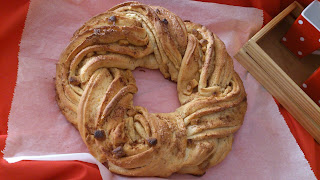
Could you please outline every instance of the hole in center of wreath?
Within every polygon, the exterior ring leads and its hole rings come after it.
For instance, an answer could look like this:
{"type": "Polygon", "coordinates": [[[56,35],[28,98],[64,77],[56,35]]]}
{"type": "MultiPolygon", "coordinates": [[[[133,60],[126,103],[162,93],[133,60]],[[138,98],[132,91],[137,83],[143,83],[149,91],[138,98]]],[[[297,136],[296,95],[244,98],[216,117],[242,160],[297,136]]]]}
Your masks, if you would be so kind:
{"type": "Polygon", "coordinates": [[[158,70],[152,70],[144,68],[137,68],[133,71],[133,75],[136,81],[136,84],[138,88],[138,92],[134,95],[133,102],[134,106],[140,106],[144,107],[151,113],[165,113],[174,112],[179,106],[180,108],[180,103],[178,99],[177,88],[177,84],[174,82],[164,78],[163,74],[158,70]]]}

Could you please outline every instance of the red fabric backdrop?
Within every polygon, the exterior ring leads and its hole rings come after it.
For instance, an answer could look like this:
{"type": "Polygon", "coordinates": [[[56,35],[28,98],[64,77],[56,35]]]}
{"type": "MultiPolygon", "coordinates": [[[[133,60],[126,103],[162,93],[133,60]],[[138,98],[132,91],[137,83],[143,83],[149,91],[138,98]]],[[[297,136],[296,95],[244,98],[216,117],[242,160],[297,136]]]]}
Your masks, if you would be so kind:
{"type": "MultiPolygon", "coordinates": [[[[7,135],[7,123],[17,75],[17,69],[19,45],[29,5],[29,0],[11,0],[13,1],[0,0],[0,47],[1,51],[0,56],[0,82],[1,86],[0,91],[0,151],[4,148],[7,135]]],[[[2,158],[4,154],[0,153],[0,179],[90,179],[101,179],[97,166],[92,164],[75,161],[59,161],[55,162],[41,161],[23,161],[13,164],[9,164],[2,158]]],[[[305,155],[316,175],[319,180],[320,178],[320,146],[280,104],[279,109],[284,117],[291,131],[305,155]]],[[[214,2],[224,4],[249,7],[255,7],[264,10],[264,25],[268,22],[275,16],[294,1],[292,0],[211,0],[202,0],[208,2],[214,2]]],[[[303,6],[307,6],[313,0],[298,0],[303,6]]]]}

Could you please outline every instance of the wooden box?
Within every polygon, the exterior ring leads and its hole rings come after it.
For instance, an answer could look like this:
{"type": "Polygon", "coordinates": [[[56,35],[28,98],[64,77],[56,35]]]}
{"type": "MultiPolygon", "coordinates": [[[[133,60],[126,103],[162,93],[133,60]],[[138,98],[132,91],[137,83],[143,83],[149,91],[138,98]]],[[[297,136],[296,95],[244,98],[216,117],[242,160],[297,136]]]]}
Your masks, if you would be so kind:
{"type": "Polygon", "coordinates": [[[294,2],[266,25],[245,44],[235,56],[236,59],[262,84],[290,113],[315,139],[320,144],[320,108],[300,87],[303,83],[320,65],[320,55],[311,54],[301,59],[300,59],[290,52],[280,41],[294,22],[296,18],[300,15],[304,8],[298,3],[294,2]]]}

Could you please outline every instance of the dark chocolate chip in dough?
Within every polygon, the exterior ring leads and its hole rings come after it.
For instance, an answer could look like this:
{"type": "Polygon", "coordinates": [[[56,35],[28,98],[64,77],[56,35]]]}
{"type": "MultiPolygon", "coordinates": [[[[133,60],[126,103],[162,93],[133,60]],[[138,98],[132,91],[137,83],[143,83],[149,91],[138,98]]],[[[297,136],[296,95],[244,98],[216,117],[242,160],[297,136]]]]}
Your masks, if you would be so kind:
{"type": "Polygon", "coordinates": [[[155,146],[157,143],[157,139],[155,138],[148,138],[147,140],[149,145],[151,146],[155,146]]]}
{"type": "Polygon", "coordinates": [[[96,130],[94,133],[94,138],[98,140],[101,140],[105,139],[106,135],[105,137],[105,133],[104,130],[96,130]]]}
{"type": "Polygon", "coordinates": [[[125,156],[125,153],[122,146],[119,146],[112,151],[112,152],[116,158],[120,158],[125,156]]]}
{"type": "Polygon", "coordinates": [[[167,19],[164,18],[162,21],[163,23],[167,25],[168,23],[167,19]]]}
{"type": "Polygon", "coordinates": [[[79,85],[80,83],[78,79],[74,77],[70,77],[69,80],[70,84],[74,85],[75,86],[79,85]]]}
{"type": "Polygon", "coordinates": [[[116,21],[116,17],[114,16],[110,16],[108,20],[112,22],[115,22],[116,21]]]}

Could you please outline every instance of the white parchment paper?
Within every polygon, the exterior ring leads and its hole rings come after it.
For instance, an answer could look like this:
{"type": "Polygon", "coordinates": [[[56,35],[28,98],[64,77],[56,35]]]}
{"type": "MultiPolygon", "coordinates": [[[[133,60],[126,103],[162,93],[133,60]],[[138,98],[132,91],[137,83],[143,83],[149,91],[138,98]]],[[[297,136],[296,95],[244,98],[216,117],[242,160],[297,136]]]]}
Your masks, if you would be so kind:
{"type": "MultiPolygon", "coordinates": [[[[30,6],[20,46],[18,74],[17,82],[8,124],[8,134],[4,156],[7,161],[12,163],[21,160],[79,160],[97,164],[104,179],[112,178],[117,179],[126,178],[118,175],[113,175],[90,155],[78,132],[64,117],[60,112],[55,100],[54,80],[55,74],[55,64],[58,60],[60,54],[67,45],[74,31],[92,16],[101,13],[115,5],[121,1],[101,0],[82,1],[78,0],[60,0],[50,1],[32,0],[30,6]]],[[[234,60],[235,68],[242,79],[248,95],[248,109],[243,126],[236,134],[232,150],[224,161],[218,165],[209,169],[205,175],[200,178],[188,175],[174,175],[169,178],[201,179],[315,179],[314,174],[281,115],[271,95],[238,63],[234,60]]],[[[257,9],[198,2],[177,0],[142,0],[143,3],[163,6],[180,16],[184,20],[188,20],[205,25],[225,42],[228,52],[233,56],[248,39],[261,28],[263,20],[262,11],[257,9]]],[[[139,90],[134,99],[134,104],[144,106],[151,112],[167,112],[174,111],[179,105],[176,90],[176,84],[163,78],[159,71],[151,70],[140,71],[135,69],[134,74],[139,90]]]]}

